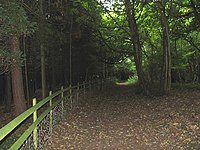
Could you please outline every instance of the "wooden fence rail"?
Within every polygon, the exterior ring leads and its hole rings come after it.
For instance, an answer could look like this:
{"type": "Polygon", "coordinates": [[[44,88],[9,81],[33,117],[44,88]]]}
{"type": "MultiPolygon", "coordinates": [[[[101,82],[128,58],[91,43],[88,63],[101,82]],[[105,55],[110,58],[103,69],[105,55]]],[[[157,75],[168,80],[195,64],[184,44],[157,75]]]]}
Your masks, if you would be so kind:
{"type": "Polygon", "coordinates": [[[91,90],[95,87],[99,89],[103,88],[104,83],[109,79],[104,79],[100,80],[99,78],[99,80],[92,82],[90,81],[86,83],[79,84],[79,83],[75,86],[70,86],[64,89],[63,87],[58,91],[54,93],[53,94],[50,90],[49,95],[49,96],[42,100],[37,103],[37,102],[35,98],[33,100],[33,106],[17,117],[2,128],[0,130],[0,143],[2,144],[5,138],[9,136],[12,132],[22,124],[29,118],[32,116],[33,120],[31,125],[22,134],[16,141],[9,149],[10,150],[23,149],[28,150],[26,149],[31,149],[37,150],[35,149],[40,149],[45,146],[46,141],[44,141],[42,145],[40,141],[46,139],[48,140],[49,135],[51,135],[55,121],[56,120],[62,119],[64,115],[64,112],[68,109],[67,106],[69,106],[69,110],[73,108],[73,102],[75,101],[74,97],[76,96],[76,100],[78,100],[78,98],[81,92],[85,97],[86,90],[91,90]],[[47,126],[47,129],[45,130],[45,134],[42,135],[44,128],[43,126],[47,126]],[[37,113],[42,109],[44,109],[41,113],[37,113]],[[48,137],[45,136],[47,135],[48,137]]]}

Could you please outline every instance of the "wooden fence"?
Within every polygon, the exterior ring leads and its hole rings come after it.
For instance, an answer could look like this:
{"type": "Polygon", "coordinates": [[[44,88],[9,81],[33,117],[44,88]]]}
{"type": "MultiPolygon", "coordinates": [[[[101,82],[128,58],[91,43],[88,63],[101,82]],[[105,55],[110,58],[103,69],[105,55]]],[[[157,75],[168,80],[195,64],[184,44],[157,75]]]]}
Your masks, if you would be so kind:
{"type": "Polygon", "coordinates": [[[49,96],[42,100],[40,100],[37,104],[37,101],[34,97],[33,102],[33,106],[17,117],[2,128],[0,130],[0,144],[2,144],[6,139],[8,137],[18,128],[22,125],[25,124],[26,120],[32,120],[30,124],[29,124],[27,128],[21,135],[11,146],[8,150],[14,150],[18,149],[23,150],[32,150],[40,149],[44,148],[51,134],[54,127],[63,117],[77,102],[79,96],[81,93],[84,97],[86,93],[86,90],[99,89],[103,88],[104,84],[109,79],[103,79],[101,80],[97,80],[97,81],[78,84],[75,86],[70,86],[66,88],[61,87],[61,89],[55,93],[49,92],[49,96]]]}

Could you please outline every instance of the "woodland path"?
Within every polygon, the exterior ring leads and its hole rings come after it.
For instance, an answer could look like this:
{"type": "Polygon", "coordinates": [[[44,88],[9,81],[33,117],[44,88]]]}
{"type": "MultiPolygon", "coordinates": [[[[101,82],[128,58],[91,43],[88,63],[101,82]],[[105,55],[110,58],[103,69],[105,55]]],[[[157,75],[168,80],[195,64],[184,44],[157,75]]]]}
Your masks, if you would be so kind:
{"type": "Polygon", "coordinates": [[[173,90],[171,96],[157,97],[148,97],[136,95],[134,93],[134,87],[121,85],[113,85],[105,89],[101,92],[88,95],[87,99],[82,99],[79,106],[76,107],[73,112],[67,115],[65,119],[56,127],[46,149],[51,150],[128,150],[151,150],[190,149],[200,149],[200,128],[199,124],[200,118],[200,91],[173,90]]]}

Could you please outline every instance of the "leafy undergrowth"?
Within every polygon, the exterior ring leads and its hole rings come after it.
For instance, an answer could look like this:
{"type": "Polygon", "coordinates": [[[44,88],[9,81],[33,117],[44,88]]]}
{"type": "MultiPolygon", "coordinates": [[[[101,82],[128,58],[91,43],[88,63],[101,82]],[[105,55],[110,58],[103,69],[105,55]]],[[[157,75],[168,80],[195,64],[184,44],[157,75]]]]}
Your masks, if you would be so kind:
{"type": "Polygon", "coordinates": [[[172,87],[178,89],[183,89],[188,90],[186,89],[193,90],[200,90],[200,83],[181,83],[183,84],[178,83],[174,83],[173,82],[172,87]]]}
{"type": "Polygon", "coordinates": [[[117,86],[113,86],[99,93],[92,94],[86,99],[81,100],[79,106],[75,108],[73,112],[66,116],[62,123],[55,129],[46,149],[52,149],[68,150],[72,149],[79,150],[130,150],[143,150],[184,149],[193,149],[195,150],[200,149],[200,91],[173,90],[170,96],[156,97],[150,97],[152,98],[136,95],[134,94],[134,90],[132,86],[127,86],[119,85],[117,86]]]}
{"type": "Polygon", "coordinates": [[[116,84],[119,85],[132,85],[137,84],[138,80],[138,77],[136,76],[132,76],[127,79],[129,80],[123,81],[117,81],[116,84]]]}

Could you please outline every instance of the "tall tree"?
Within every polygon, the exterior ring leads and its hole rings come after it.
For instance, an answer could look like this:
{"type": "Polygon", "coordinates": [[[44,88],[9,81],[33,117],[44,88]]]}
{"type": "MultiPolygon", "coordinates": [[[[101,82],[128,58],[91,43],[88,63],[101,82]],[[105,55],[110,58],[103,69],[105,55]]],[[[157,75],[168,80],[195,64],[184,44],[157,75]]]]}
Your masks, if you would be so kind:
{"type": "MultiPolygon", "coordinates": [[[[21,66],[18,61],[14,57],[13,63],[11,67],[11,71],[12,85],[13,98],[15,107],[15,115],[19,115],[21,113],[25,110],[26,110],[26,104],[24,92],[23,81],[22,70],[21,66]]],[[[9,40],[10,50],[13,54],[19,53],[19,37],[15,34],[10,34],[9,40]]]]}
{"type": "Polygon", "coordinates": [[[40,40],[40,48],[41,64],[41,77],[42,93],[42,98],[45,98],[46,96],[46,75],[45,60],[45,54],[44,39],[44,30],[43,32],[44,25],[43,21],[44,19],[43,4],[43,0],[40,0],[40,7],[39,11],[41,16],[39,24],[40,40]]]}
{"type": "Polygon", "coordinates": [[[11,74],[12,85],[13,99],[15,107],[15,114],[16,116],[23,112],[26,108],[26,103],[24,94],[23,79],[22,72],[22,68],[21,68],[23,60],[22,55],[22,53],[19,48],[19,37],[26,32],[28,28],[27,27],[32,24],[27,20],[26,12],[25,14],[25,12],[18,2],[18,1],[11,0],[9,1],[5,1],[0,3],[0,24],[1,32],[0,36],[3,37],[7,37],[8,41],[7,44],[1,45],[0,45],[2,50],[8,54],[4,57],[2,58],[6,60],[9,59],[10,68],[11,74]]]}
{"type": "MultiPolygon", "coordinates": [[[[162,37],[163,55],[163,62],[161,76],[161,90],[163,94],[169,94],[171,86],[171,56],[170,41],[169,28],[168,17],[170,17],[166,15],[166,1],[162,0],[158,0],[160,1],[157,1],[158,8],[160,13],[160,20],[162,28],[162,37]]],[[[170,6],[172,7],[172,2],[171,0],[170,6]]]]}
{"type": "Polygon", "coordinates": [[[11,78],[10,72],[6,74],[6,85],[5,94],[5,98],[4,98],[6,102],[5,103],[5,110],[6,112],[10,112],[11,110],[11,105],[12,93],[11,78]]]}
{"type": "Polygon", "coordinates": [[[131,40],[133,45],[133,49],[134,59],[136,67],[139,83],[139,85],[141,89],[144,93],[148,95],[149,94],[147,80],[145,78],[144,72],[142,68],[142,46],[140,40],[139,32],[135,14],[134,5],[135,1],[130,2],[130,0],[126,0],[124,1],[125,3],[126,13],[129,25],[131,37],[131,40]]]}

